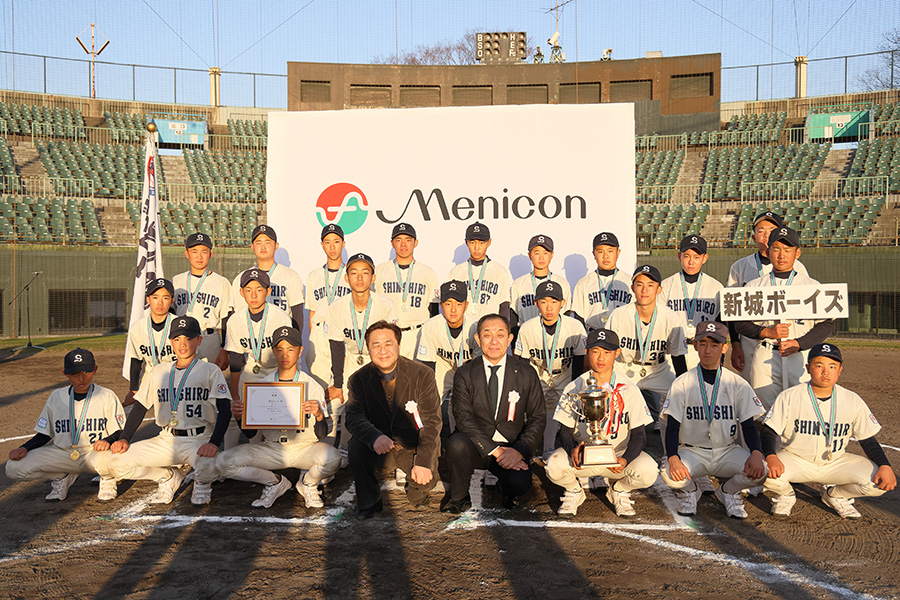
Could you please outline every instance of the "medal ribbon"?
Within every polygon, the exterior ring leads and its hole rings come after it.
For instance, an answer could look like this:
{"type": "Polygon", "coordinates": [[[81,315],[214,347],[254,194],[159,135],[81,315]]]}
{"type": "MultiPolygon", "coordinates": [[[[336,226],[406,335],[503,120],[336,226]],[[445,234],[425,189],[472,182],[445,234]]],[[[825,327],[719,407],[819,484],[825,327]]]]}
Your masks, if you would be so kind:
{"type": "Polygon", "coordinates": [[[408,272],[405,284],[404,284],[397,259],[395,258],[393,262],[398,282],[400,284],[402,293],[402,304],[406,303],[409,292],[410,283],[412,278],[415,261],[414,259],[408,267],[408,272]]]}
{"type": "Polygon", "coordinates": [[[370,293],[367,303],[365,311],[362,329],[359,329],[355,306],[351,297],[350,308],[358,352],[361,357],[364,353],[364,333],[367,328],[372,303],[372,298],[370,293]]]}
{"type": "Polygon", "coordinates": [[[758,271],[759,277],[762,277],[764,273],[763,272],[763,265],[762,265],[759,252],[758,252],[754,254],[754,258],[756,265],[758,271]]]}
{"type": "Polygon", "coordinates": [[[649,326],[646,338],[642,338],[641,333],[641,323],[636,306],[635,309],[635,320],[637,340],[640,353],[641,363],[645,363],[648,353],[653,330],[655,325],[658,311],[655,306],[649,326]]]}
{"type": "Polygon", "coordinates": [[[546,325],[541,321],[542,342],[545,360],[545,366],[548,376],[553,377],[552,368],[558,345],[562,323],[560,319],[558,319],[556,325],[556,330],[553,337],[552,345],[548,355],[547,344],[547,338],[546,325]]]}
{"type": "Polygon", "coordinates": [[[187,315],[191,313],[195,303],[196,298],[198,294],[204,283],[207,275],[212,271],[206,270],[200,278],[199,282],[195,291],[192,292],[190,288],[191,286],[190,284],[192,275],[189,273],[187,280],[187,284],[189,296],[189,303],[187,311],[187,315]]]}
{"type": "Polygon", "coordinates": [[[74,414],[74,387],[70,386],[69,391],[70,425],[70,431],[72,442],[72,448],[76,447],[82,431],[88,410],[89,403],[95,386],[91,384],[87,393],[82,411],[77,423],[74,414]]]}
{"type": "Polygon", "coordinates": [[[609,276],[609,283],[604,291],[600,273],[598,268],[597,272],[598,287],[599,291],[603,292],[601,299],[601,305],[604,312],[607,308],[609,303],[609,297],[618,272],[618,268],[614,269],[613,274],[609,276]]]}
{"type": "Polygon", "coordinates": [[[268,308],[270,304],[266,303],[264,304],[263,315],[260,324],[259,335],[255,336],[252,322],[249,310],[247,312],[247,322],[251,352],[254,358],[257,362],[261,362],[262,347],[264,339],[268,308]]]}
{"type": "Polygon", "coordinates": [[[613,371],[609,383],[601,384],[601,388],[607,392],[609,400],[607,410],[606,436],[617,437],[622,418],[623,419],[625,410],[622,392],[626,387],[624,383],[615,384],[615,372],[613,371]]]}
{"type": "Polygon", "coordinates": [[[488,258],[486,256],[481,267],[481,272],[479,276],[477,287],[475,287],[475,282],[473,276],[471,258],[468,262],[469,287],[473,294],[473,300],[476,306],[481,304],[481,296],[480,292],[485,273],[488,258]]]}
{"type": "Polygon", "coordinates": [[[341,276],[345,266],[343,261],[336,273],[333,287],[330,287],[328,281],[328,272],[327,265],[323,267],[324,273],[326,297],[329,306],[333,303],[339,286],[341,276]]]}
{"type": "Polygon", "coordinates": [[[818,420],[821,426],[824,435],[826,439],[826,451],[832,451],[836,411],[836,395],[833,387],[831,396],[831,406],[830,417],[827,431],[826,428],[826,423],[819,408],[819,401],[813,392],[810,384],[807,384],[808,393],[818,420]]]}
{"type": "MultiPolygon", "coordinates": [[[[796,274],[796,271],[792,270],[790,275],[787,280],[784,286],[790,286],[796,274]]],[[[770,281],[772,286],[778,286],[778,284],[773,271],[769,273],[770,277],[770,281]]]]}
{"type": "Polygon", "coordinates": [[[455,363],[455,368],[459,368],[464,363],[464,348],[466,340],[465,329],[465,323],[460,333],[460,342],[458,352],[453,345],[453,338],[451,334],[449,326],[445,319],[444,323],[451,351],[451,354],[456,354],[455,363]]]}
{"type": "Polygon", "coordinates": [[[686,283],[683,270],[680,274],[680,279],[684,297],[687,303],[686,310],[688,321],[689,324],[693,324],[694,315],[696,311],[697,300],[699,293],[701,281],[703,274],[698,272],[698,278],[696,282],[693,297],[689,302],[688,299],[688,293],[686,283]]]}
{"type": "Polygon", "coordinates": [[[152,326],[152,316],[147,322],[149,343],[152,349],[151,359],[152,367],[162,362],[161,357],[164,351],[165,345],[167,341],[172,317],[171,312],[166,315],[165,325],[162,334],[161,342],[157,347],[152,326]]]}
{"type": "Polygon", "coordinates": [[[173,416],[177,415],[177,410],[184,387],[195,364],[199,363],[199,359],[195,356],[191,363],[187,367],[178,385],[177,392],[174,382],[175,374],[177,367],[177,363],[173,362],[172,368],[170,372],[169,382],[170,400],[170,411],[173,416]]]}
{"type": "Polygon", "coordinates": [[[721,375],[721,367],[717,368],[715,381],[713,387],[710,401],[707,397],[706,386],[700,366],[698,366],[697,370],[705,419],[711,424],[713,419],[714,410],[716,405],[721,375]]]}

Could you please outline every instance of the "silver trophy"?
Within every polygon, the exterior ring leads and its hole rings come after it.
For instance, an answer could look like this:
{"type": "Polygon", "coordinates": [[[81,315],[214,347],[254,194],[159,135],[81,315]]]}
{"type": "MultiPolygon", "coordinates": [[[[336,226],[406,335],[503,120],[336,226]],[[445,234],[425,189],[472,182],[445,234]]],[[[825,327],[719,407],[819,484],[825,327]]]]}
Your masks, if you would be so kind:
{"type": "Polygon", "coordinates": [[[592,372],[586,381],[587,387],[578,394],[566,393],[566,403],[573,412],[587,421],[589,430],[590,440],[585,445],[581,465],[586,466],[619,466],[613,446],[606,438],[603,430],[608,418],[608,406],[609,394],[599,386],[592,372]],[[576,402],[576,398],[580,401],[580,405],[576,402]]]}

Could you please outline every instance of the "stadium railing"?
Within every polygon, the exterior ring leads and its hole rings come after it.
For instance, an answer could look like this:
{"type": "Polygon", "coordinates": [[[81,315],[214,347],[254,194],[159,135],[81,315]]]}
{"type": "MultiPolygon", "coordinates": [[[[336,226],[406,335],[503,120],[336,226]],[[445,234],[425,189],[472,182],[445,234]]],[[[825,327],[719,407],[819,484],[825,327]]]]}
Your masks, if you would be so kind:
{"type": "MultiPolygon", "coordinates": [[[[260,186],[252,186],[228,184],[160,183],[159,188],[159,197],[174,203],[191,203],[198,202],[254,204],[265,204],[265,190],[260,186]]],[[[142,192],[142,181],[132,181],[125,184],[124,197],[125,201],[140,201],[142,192]]]]}
{"type": "Polygon", "coordinates": [[[661,202],[676,204],[684,204],[710,201],[713,187],[711,184],[675,184],[671,185],[648,185],[636,186],[636,204],[653,204],[661,202]]]}

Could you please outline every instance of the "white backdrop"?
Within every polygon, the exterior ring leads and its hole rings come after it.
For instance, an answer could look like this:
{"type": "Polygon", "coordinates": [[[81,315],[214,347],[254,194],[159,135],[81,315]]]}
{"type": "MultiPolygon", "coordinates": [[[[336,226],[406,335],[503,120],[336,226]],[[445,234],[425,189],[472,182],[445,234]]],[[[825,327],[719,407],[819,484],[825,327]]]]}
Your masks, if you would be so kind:
{"type": "Polygon", "coordinates": [[[545,105],[291,112],[269,114],[267,182],[268,224],[276,229],[281,247],[276,259],[294,268],[303,277],[325,262],[318,240],[324,222],[338,222],[347,232],[347,254],[366,252],[378,263],[391,259],[390,235],[394,222],[409,222],[416,228],[419,242],[416,259],[431,266],[442,281],[451,268],[468,257],[463,238],[466,225],[479,220],[489,225],[493,240],[488,255],[508,267],[514,279],[530,270],[526,244],[533,234],[550,235],[556,244],[551,271],[564,274],[572,286],[595,265],[591,253],[592,236],[603,230],[615,232],[624,250],[618,266],[628,271],[635,266],[634,128],[633,104],[605,104],[597,105],[545,105]]]}

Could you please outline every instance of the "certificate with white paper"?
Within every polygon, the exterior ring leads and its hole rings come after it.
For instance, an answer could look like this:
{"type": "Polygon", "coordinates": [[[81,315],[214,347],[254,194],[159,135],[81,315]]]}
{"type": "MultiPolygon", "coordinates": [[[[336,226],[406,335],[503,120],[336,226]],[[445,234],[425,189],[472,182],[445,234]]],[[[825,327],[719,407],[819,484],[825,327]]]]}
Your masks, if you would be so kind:
{"type": "Polygon", "coordinates": [[[248,429],[305,429],[308,415],[303,414],[303,403],[306,397],[305,382],[259,382],[244,384],[244,411],[242,417],[242,427],[248,429]]]}

